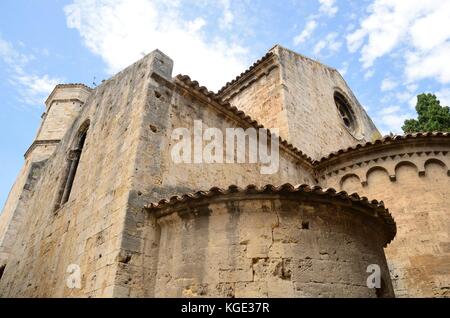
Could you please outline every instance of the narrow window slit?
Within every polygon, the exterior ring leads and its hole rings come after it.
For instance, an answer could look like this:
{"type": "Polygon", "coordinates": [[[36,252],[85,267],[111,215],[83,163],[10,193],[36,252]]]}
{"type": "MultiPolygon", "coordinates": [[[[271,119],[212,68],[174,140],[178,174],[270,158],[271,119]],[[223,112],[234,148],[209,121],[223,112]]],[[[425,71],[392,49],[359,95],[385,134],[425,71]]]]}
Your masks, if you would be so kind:
{"type": "Polygon", "coordinates": [[[78,167],[80,159],[85,142],[89,125],[89,120],[83,124],[78,132],[74,148],[70,151],[67,160],[66,168],[63,174],[56,201],[54,210],[57,210],[69,200],[70,194],[72,190],[73,184],[78,167]]]}

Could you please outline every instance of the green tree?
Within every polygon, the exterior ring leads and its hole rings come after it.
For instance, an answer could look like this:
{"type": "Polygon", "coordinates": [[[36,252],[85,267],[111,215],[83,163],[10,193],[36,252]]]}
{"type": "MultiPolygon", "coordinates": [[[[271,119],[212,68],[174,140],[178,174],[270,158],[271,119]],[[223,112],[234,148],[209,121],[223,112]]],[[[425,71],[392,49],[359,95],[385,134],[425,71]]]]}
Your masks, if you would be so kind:
{"type": "Polygon", "coordinates": [[[416,110],[418,115],[417,119],[406,119],[402,128],[405,133],[424,132],[431,132],[435,131],[446,132],[450,132],[450,110],[448,106],[441,106],[440,102],[434,94],[419,94],[417,98],[416,110]]]}

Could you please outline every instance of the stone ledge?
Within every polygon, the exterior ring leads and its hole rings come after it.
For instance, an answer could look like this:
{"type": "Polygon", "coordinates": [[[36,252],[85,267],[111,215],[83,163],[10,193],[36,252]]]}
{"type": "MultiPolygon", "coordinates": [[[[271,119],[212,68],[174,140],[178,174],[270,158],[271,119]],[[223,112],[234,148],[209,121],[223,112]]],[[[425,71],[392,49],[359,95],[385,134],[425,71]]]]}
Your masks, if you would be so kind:
{"type": "Polygon", "coordinates": [[[82,88],[90,92],[94,91],[93,90],[92,88],[84,84],[80,83],[69,83],[67,84],[57,84],[52,91],[46,100],[45,102],[46,106],[48,102],[52,98],[57,89],[64,88],[82,88]]]}
{"type": "Polygon", "coordinates": [[[360,197],[357,193],[349,194],[344,191],[337,192],[335,189],[331,188],[324,189],[318,186],[310,186],[305,184],[294,186],[288,183],[280,186],[268,185],[260,187],[253,185],[249,185],[245,188],[241,188],[235,185],[231,185],[226,189],[214,187],[207,191],[200,191],[180,196],[173,196],[169,199],[163,199],[156,203],[150,203],[144,207],[150,212],[156,212],[158,216],[167,215],[182,209],[186,208],[186,205],[192,206],[205,204],[209,200],[235,201],[253,199],[264,199],[265,196],[273,198],[273,195],[286,199],[294,198],[300,201],[309,202],[316,202],[320,204],[326,203],[330,203],[337,206],[345,206],[362,213],[371,218],[380,218],[385,225],[387,230],[387,234],[385,245],[389,244],[396,235],[396,223],[382,201],[370,200],[366,197],[360,197]]]}
{"type": "Polygon", "coordinates": [[[61,141],[58,139],[54,139],[50,140],[35,140],[30,146],[27,150],[24,155],[25,158],[29,157],[28,156],[37,146],[42,145],[54,145],[59,143],[61,141]]]}
{"type": "Polygon", "coordinates": [[[442,137],[448,139],[450,142],[450,133],[446,132],[422,132],[424,133],[419,133],[400,135],[390,136],[386,136],[381,139],[376,140],[372,142],[368,142],[364,144],[360,144],[333,152],[322,158],[314,162],[315,166],[326,165],[333,159],[362,150],[370,149],[376,146],[384,146],[390,144],[395,144],[410,140],[417,141],[421,139],[429,139],[442,137]]]}

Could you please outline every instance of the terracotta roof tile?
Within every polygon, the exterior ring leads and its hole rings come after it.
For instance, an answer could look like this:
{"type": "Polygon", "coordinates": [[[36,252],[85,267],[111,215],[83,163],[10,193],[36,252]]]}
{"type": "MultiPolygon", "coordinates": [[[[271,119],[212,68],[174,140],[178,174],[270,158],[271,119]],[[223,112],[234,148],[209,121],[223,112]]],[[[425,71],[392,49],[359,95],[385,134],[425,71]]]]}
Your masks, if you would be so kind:
{"type": "Polygon", "coordinates": [[[63,88],[78,87],[80,86],[85,88],[89,90],[92,90],[92,88],[82,83],[69,83],[65,84],[58,84],[54,87],[57,88],[63,88]]]}
{"type": "Polygon", "coordinates": [[[287,183],[277,187],[270,184],[259,187],[253,184],[249,185],[244,188],[239,187],[235,185],[231,185],[226,189],[214,187],[207,191],[199,191],[179,196],[173,196],[168,199],[163,199],[156,203],[148,204],[145,208],[150,211],[154,211],[172,207],[182,203],[197,202],[209,198],[236,193],[251,194],[282,194],[293,193],[291,194],[309,193],[328,197],[337,200],[350,201],[361,205],[365,208],[374,210],[374,215],[382,217],[383,222],[387,225],[389,232],[389,238],[386,243],[390,243],[395,236],[396,232],[396,224],[389,211],[384,205],[383,201],[370,200],[366,197],[360,197],[357,193],[349,194],[343,190],[339,192],[332,188],[322,188],[318,186],[311,186],[306,184],[294,185],[287,183]]]}
{"type": "Polygon", "coordinates": [[[224,92],[225,90],[238,81],[244,76],[249,73],[256,67],[263,62],[267,60],[274,55],[273,52],[268,52],[261,58],[254,63],[246,70],[239,75],[231,81],[226,83],[217,93],[218,95],[224,92]]]}
{"type": "MultiPolygon", "coordinates": [[[[229,102],[225,102],[216,94],[210,91],[204,86],[200,86],[198,82],[191,80],[189,76],[180,74],[176,76],[176,79],[180,81],[189,87],[209,98],[221,106],[228,111],[231,112],[245,121],[250,125],[258,129],[262,128],[266,129],[265,127],[236,107],[231,105],[229,102]]],[[[311,164],[313,163],[313,160],[308,156],[288,142],[280,137],[279,138],[280,145],[281,145],[287,148],[294,153],[299,157],[311,164]]],[[[268,128],[267,130],[270,135],[271,133],[268,128]]]]}
{"type": "Polygon", "coordinates": [[[396,142],[410,139],[414,139],[434,137],[450,137],[450,133],[444,132],[424,132],[422,133],[410,133],[403,135],[386,136],[380,139],[362,144],[358,144],[354,146],[339,150],[331,153],[317,161],[314,163],[317,164],[322,163],[328,160],[350,152],[358,150],[362,148],[366,148],[377,145],[387,144],[392,142],[396,142]]]}

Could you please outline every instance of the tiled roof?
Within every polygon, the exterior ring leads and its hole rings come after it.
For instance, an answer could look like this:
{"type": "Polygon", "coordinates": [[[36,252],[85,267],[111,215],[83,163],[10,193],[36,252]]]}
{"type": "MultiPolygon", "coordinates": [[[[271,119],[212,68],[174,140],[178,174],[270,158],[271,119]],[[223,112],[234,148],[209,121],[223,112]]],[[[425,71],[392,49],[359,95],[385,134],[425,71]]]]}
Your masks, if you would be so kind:
{"type": "MultiPolygon", "coordinates": [[[[216,94],[210,91],[204,86],[200,86],[197,81],[192,81],[189,76],[185,75],[177,75],[176,79],[210,99],[217,103],[221,106],[226,110],[232,113],[249,124],[257,129],[265,127],[236,107],[231,105],[229,102],[225,102],[216,94]]],[[[279,138],[280,145],[284,146],[310,164],[314,161],[308,156],[288,142],[280,137],[279,138]]],[[[268,133],[271,134],[270,130],[267,129],[268,133]]]]}
{"type": "Polygon", "coordinates": [[[267,52],[263,57],[258,60],[251,66],[246,70],[239,75],[234,79],[231,81],[226,83],[217,93],[218,95],[222,93],[229,87],[238,81],[244,76],[249,73],[256,67],[263,62],[267,60],[274,55],[272,52],[267,52]]]}
{"type": "MultiPolygon", "coordinates": [[[[363,143],[333,152],[325,156],[318,160],[314,160],[287,141],[279,137],[280,145],[284,146],[303,159],[312,165],[318,165],[323,163],[330,159],[361,149],[373,146],[393,143],[405,140],[435,137],[449,137],[450,133],[444,132],[424,132],[422,133],[413,133],[402,135],[386,136],[372,142],[363,143]]],[[[191,80],[189,76],[185,75],[177,75],[176,79],[180,81],[189,87],[197,91],[220,105],[225,109],[233,113],[245,121],[250,125],[256,128],[264,128],[264,126],[260,124],[242,111],[228,102],[224,102],[218,95],[210,91],[205,86],[200,86],[198,82],[191,80]]]]}
{"type": "Polygon", "coordinates": [[[344,191],[337,192],[335,189],[331,188],[324,189],[318,186],[311,186],[304,184],[295,186],[291,184],[287,183],[277,187],[271,184],[260,187],[252,184],[244,188],[241,188],[235,185],[231,185],[226,189],[214,187],[207,191],[200,191],[180,196],[173,196],[169,199],[163,199],[156,203],[151,203],[145,207],[150,211],[156,211],[166,208],[170,208],[183,203],[196,202],[206,199],[219,196],[223,196],[235,193],[250,194],[309,194],[319,196],[325,196],[334,200],[351,202],[373,211],[373,216],[379,216],[387,226],[389,233],[389,237],[386,242],[387,245],[395,236],[396,232],[396,224],[388,210],[382,201],[370,200],[366,197],[360,197],[357,193],[349,194],[344,191]]]}
{"type": "Polygon", "coordinates": [[[388,144],[410,139],[415,139],[435,137],[450,137],[450,133],[444,132],[424,132],[422,133],[411,133],[403,135],[386,136],[381,139],[376,140],[372,142],[368,142],[366,143],[360,144],[333,152],[322,158],[318,161],[314,162],[317,164],[322,163],[328,160],[353,151],[356,151],[363,148],[368,148],[372,146],[388,144]]]}
{"type": "Polygon", "coordinates": [[[82,83],[69,83],[67,84],[58,84],[54,87],[57,88],[65,88],[76,87],[80,87],[80,86],[85,88],[89,90],[92,90],[92,88],[82,83]]]}

